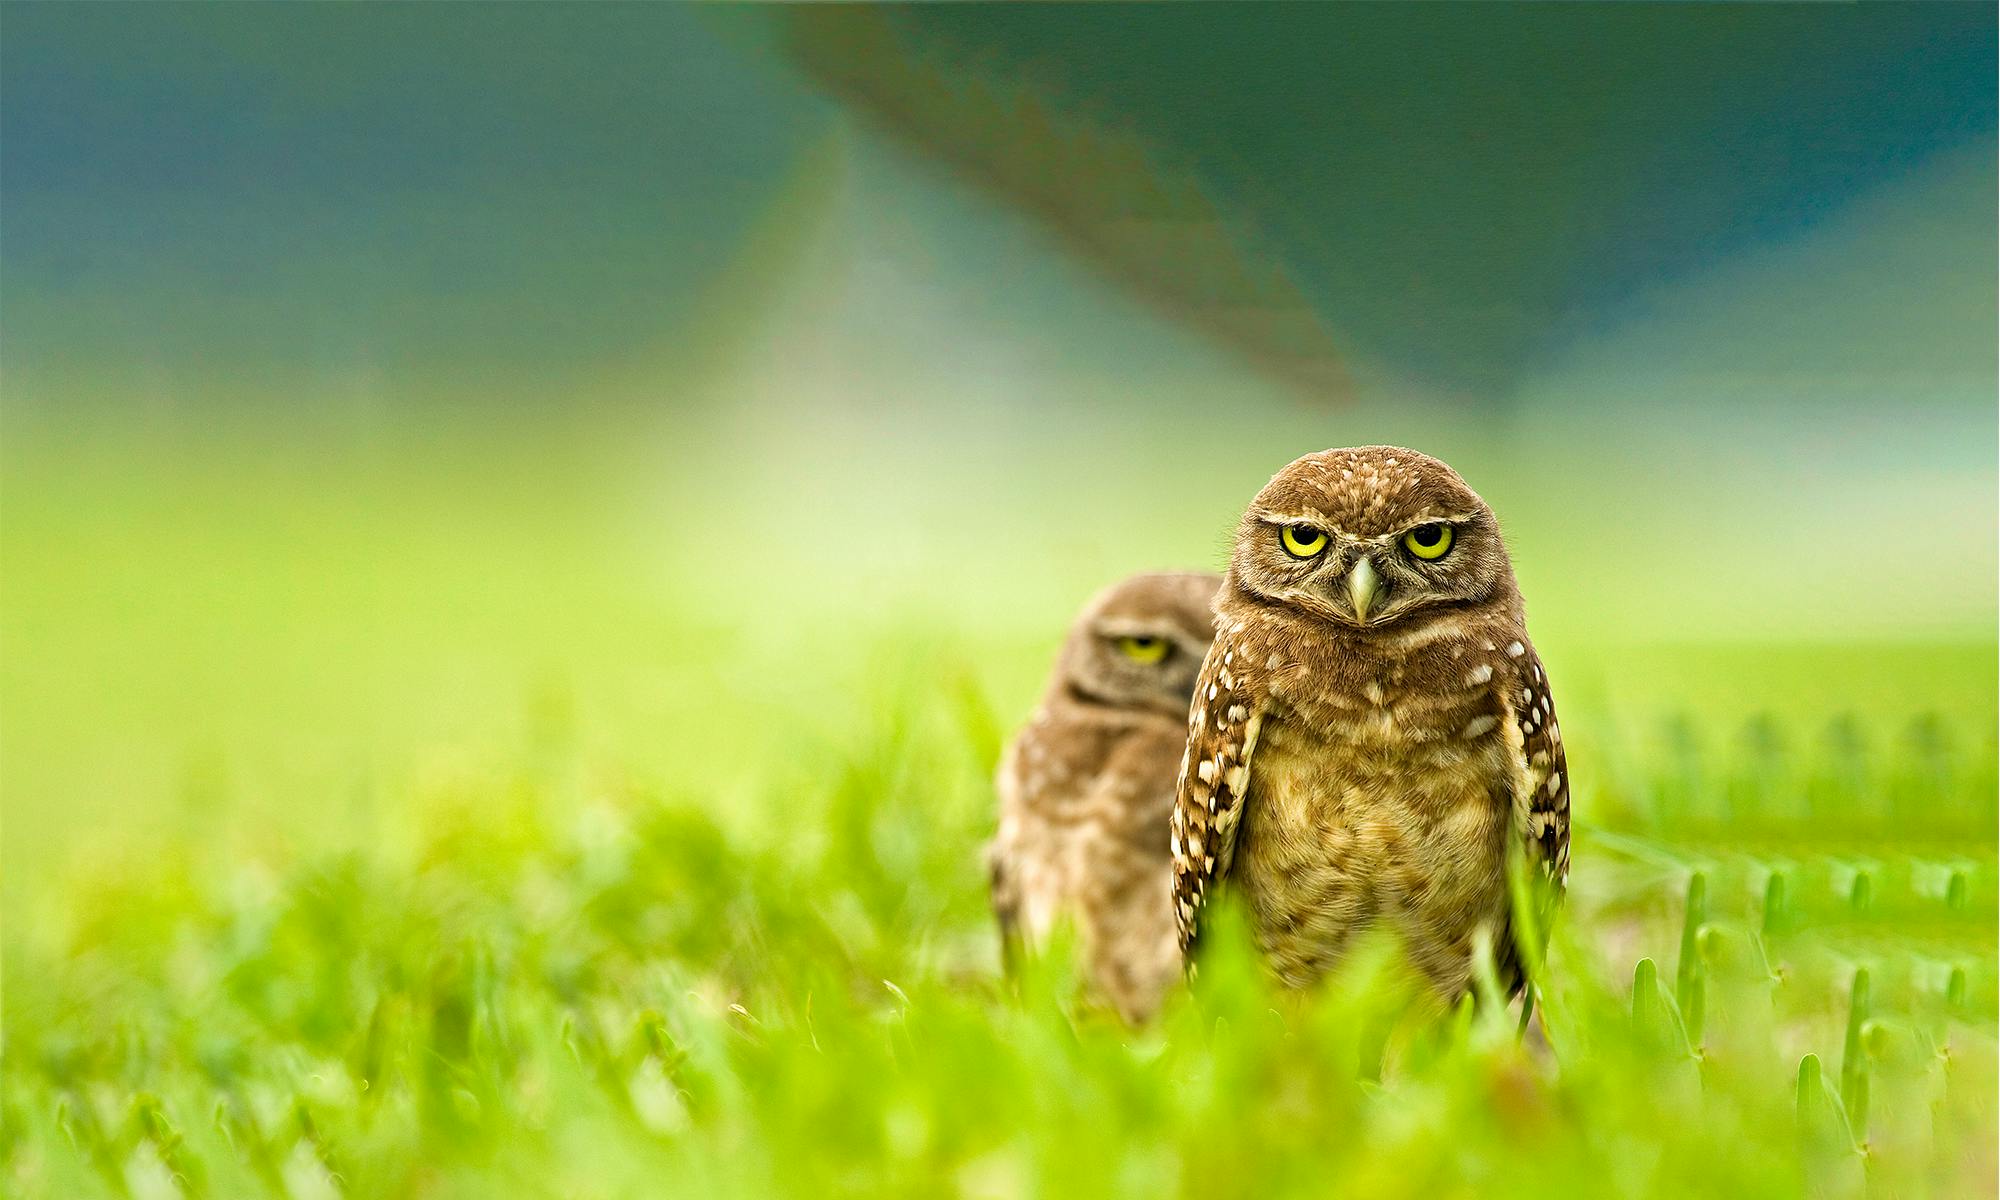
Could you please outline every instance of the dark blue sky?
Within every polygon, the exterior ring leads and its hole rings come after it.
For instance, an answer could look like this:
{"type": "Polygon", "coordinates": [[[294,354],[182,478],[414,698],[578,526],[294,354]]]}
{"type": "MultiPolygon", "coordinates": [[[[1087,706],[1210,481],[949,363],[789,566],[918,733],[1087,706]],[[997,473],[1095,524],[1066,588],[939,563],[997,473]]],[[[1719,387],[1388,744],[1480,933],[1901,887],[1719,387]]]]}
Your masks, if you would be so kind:
{"type": "Polygon", "coordinates": [[[704,14],[679,6],[274,5],[12,5],[5,18],[0,179],[10,356],[32,362],[73,352],[258,359],[353,354],[390,368],[428,361],[475,361],[505,369],[574,367],[649,339],[687,317],[701,287],[738,252],[744,234],[831,112],[778,65],[738,51],[704,14]]]}
{"type": "MultiPolygon", "coordinates": [[[[845,62],[857,45],[941,81],[948,96],[984,89],[1001,114],[1031,98],[1070,119],[1133,135],[1154,149],[1159,169],[1191,178],[1255,245],[1282,264],[1330,325],[1364,348],[1441,376],[1490,385],[1601,326],[1604,314],[1646,285],[1693,273],[1762,242],[1785,238],[1946,150],[1992,142],[1995,130],[1995,7],[1989,4],[1248,4],[1105,6],[963,5],[800,9],[802,58],[855,99],[945,157],[967,153],[957,130],[909,119],[908,83],[880,87],[881,62],[845,62]]],[[[1035,203],[1057,168],[1010,147],[991,177],[1035,203]]]]}
{"type": "MultiPolygon", "coordinates": [[[[388,370],[429,362],[557,372],[625,352],[685,323],[835,109],[808,84],[855,21],[891,29],[894,53],[842,66],[862,78],[913,69],[1011,105],[1027,97],[1068,122],[1140,140],[1162,173],[1193,181],[1220,209],[1223,236],[1281,267],[1345,344],[1444,379],[1490,388],[1599,322],[1637,288],[1797,230],[1937,153],[1995,135],[1993,5],[1581,6],[1388,5],[990,6],[759,13],[659,5],[40,5],[10,5],[0,48],[0,224],[9,365],[32,367],[90,357],[241,362],[357,357],[388,370]]],[[[1061,172],[1030,157],[978,175],[1003,201],[1061,186],[1061,172]]],[[[977,131],[944,126],[915,139],[920,153],[977,158],[977,131]]],[[[893,131],[898,101],[863,89],[842,94],[893,131]]],[[[1154,274],[1114,260],[1100,265],[1127,286],[1160,286],[1154,274]]]]}

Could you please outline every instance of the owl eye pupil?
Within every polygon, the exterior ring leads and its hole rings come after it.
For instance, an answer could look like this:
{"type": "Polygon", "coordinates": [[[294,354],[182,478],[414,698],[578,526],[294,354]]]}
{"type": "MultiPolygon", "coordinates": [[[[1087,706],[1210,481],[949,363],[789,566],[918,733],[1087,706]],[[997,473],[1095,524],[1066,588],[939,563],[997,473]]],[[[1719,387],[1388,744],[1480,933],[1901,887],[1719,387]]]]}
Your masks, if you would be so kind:
{"type": "Polygon", "coordinates": [[[1323,531],[1308,525],[1285,525],[1280,528],[1280,541],[1286,552],[1295,558],[1304,559],[1315,557],[1325,548],[1328,538],[1323,531]]]}
{"type": "Polygon", "coordinates": [[[1402,542],[1409,554],[1415,558],[1426,562],[1437,560],[1447,553],[1453,542],[1453,530],[1448,524],[1433,522],[1411,528],[1404,533],[1402,542]]]}

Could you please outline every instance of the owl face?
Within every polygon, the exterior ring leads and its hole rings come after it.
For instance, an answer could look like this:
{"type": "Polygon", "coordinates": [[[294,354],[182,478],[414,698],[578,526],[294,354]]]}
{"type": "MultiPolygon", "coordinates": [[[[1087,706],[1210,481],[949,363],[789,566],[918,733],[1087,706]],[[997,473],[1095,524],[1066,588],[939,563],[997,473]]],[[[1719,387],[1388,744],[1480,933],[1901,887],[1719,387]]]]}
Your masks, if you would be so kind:
{"type": "Polygon", "coordinates": [[[1303,457],[1280,471],[1254,499],[1239,528],[1231,565],[1235,581],[1248,592],[1353,628],[1389,628],[1418,614],[1485,601],[1514,589],[1511,567],[1492,511],[1448,465],[1428,456],[1395,446],[1327,450],[1303,457]]]}
{"type": "Polygon", "coordinates": [[[1060,658],[1057,673],[1060,686],[1075,699],[1116,708],[1155,711],[1177,720],[1184,719],[1197,675],[1213,635],[1212,601],[1220,582],[1219,576],[1203,573],[1137,575],[1097,595],[1074,624],[1060,658]]]}

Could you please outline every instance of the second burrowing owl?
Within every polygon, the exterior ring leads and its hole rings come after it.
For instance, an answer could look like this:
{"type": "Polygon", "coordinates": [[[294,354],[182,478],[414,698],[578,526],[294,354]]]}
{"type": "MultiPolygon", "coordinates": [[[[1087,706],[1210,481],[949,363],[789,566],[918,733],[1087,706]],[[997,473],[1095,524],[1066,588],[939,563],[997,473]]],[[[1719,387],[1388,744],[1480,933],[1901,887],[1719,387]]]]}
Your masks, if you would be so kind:
{"type": "Polygon", "coordinates": [[[993,902],[1007,947],[1035,946],[1061,916],[1073,920],[1089,982],[1129,1020],[1144,1019],[1180,974],[1167,845],[1168,824],[1184,742],[1189,699],[1213,630],[1211,604],[1221,577],[1204,573],[1135,575],[1097,595],[1074,621],[1033,718],[1005,751],[998,777],[1000,828],[988,850],[993,902]]]}
{"type": "Polygon", "coordinates": [[[1171,836],[1176,910],[1183,947],[1193,943],[1210,892],[1221,882],[1243,898],[1262,955],[1281,981],[1300,986],[1325,974],[1356,934],[1373,926],[1398,933],[1412,961],[1446,997],[1468,990],[1476,939],[1485,932],[1504,984],[1520,982],[1510,923],[1507,860],[1517,854],[1558,892],[1568,873],[1569,780],[1546,675],[1526,632],[1521,598],[1493,512],[1449,466],[1412,450],[1378,446],[1313,453],[1279,471],[1244,513],[1216,608],[1218,632],[1197,684],[1171,836]]]}

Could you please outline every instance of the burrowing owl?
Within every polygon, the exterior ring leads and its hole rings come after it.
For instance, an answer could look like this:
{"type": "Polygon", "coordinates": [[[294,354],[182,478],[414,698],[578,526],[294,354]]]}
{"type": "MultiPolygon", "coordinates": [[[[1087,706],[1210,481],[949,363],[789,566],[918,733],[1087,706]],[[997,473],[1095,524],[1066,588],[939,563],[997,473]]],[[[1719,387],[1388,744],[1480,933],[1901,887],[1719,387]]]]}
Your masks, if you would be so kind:
{"type": "Polygon", "coordinates": [[[1167,836],[1190,696],[1214,629],[1211,603],[1221,579],[1211,573],[1135,575],[1097,595],[1073,623],[1037,709],[1003,756],[998,776],[1000,827],[987,852],[994,906],[1008,952],[1043,940],[1059,915],[1073,919],[1090,981],[1127,1019],[1147,1017],[1180,974],[1167,836]]]}
{"type": "Polygon", "coordinates": [[[1546,674],[1526,634],[1522,602],[1493,512],[1447,464],[1404,448],[1375,446],[1313,453],[1285,467],[1258,493],[1239,524],[1228,574],[1216,603],[1218,633],[1197,682],[1171,835],[1176,916],[1183,950],[1192,946],[1206,895],[1219,879],[1244,898],[1259,947],[1278,979],[1301,986],[1326,973],[1355,933],[1376,925],[1399,933],[1414,964],[1448,997],[1468,989],[1476,931],[1486,929],[1503,983],[1518,986],[1505,864],[1517,852],[1560,892],[1568,873],[1569,780],[1546,674]]]}

